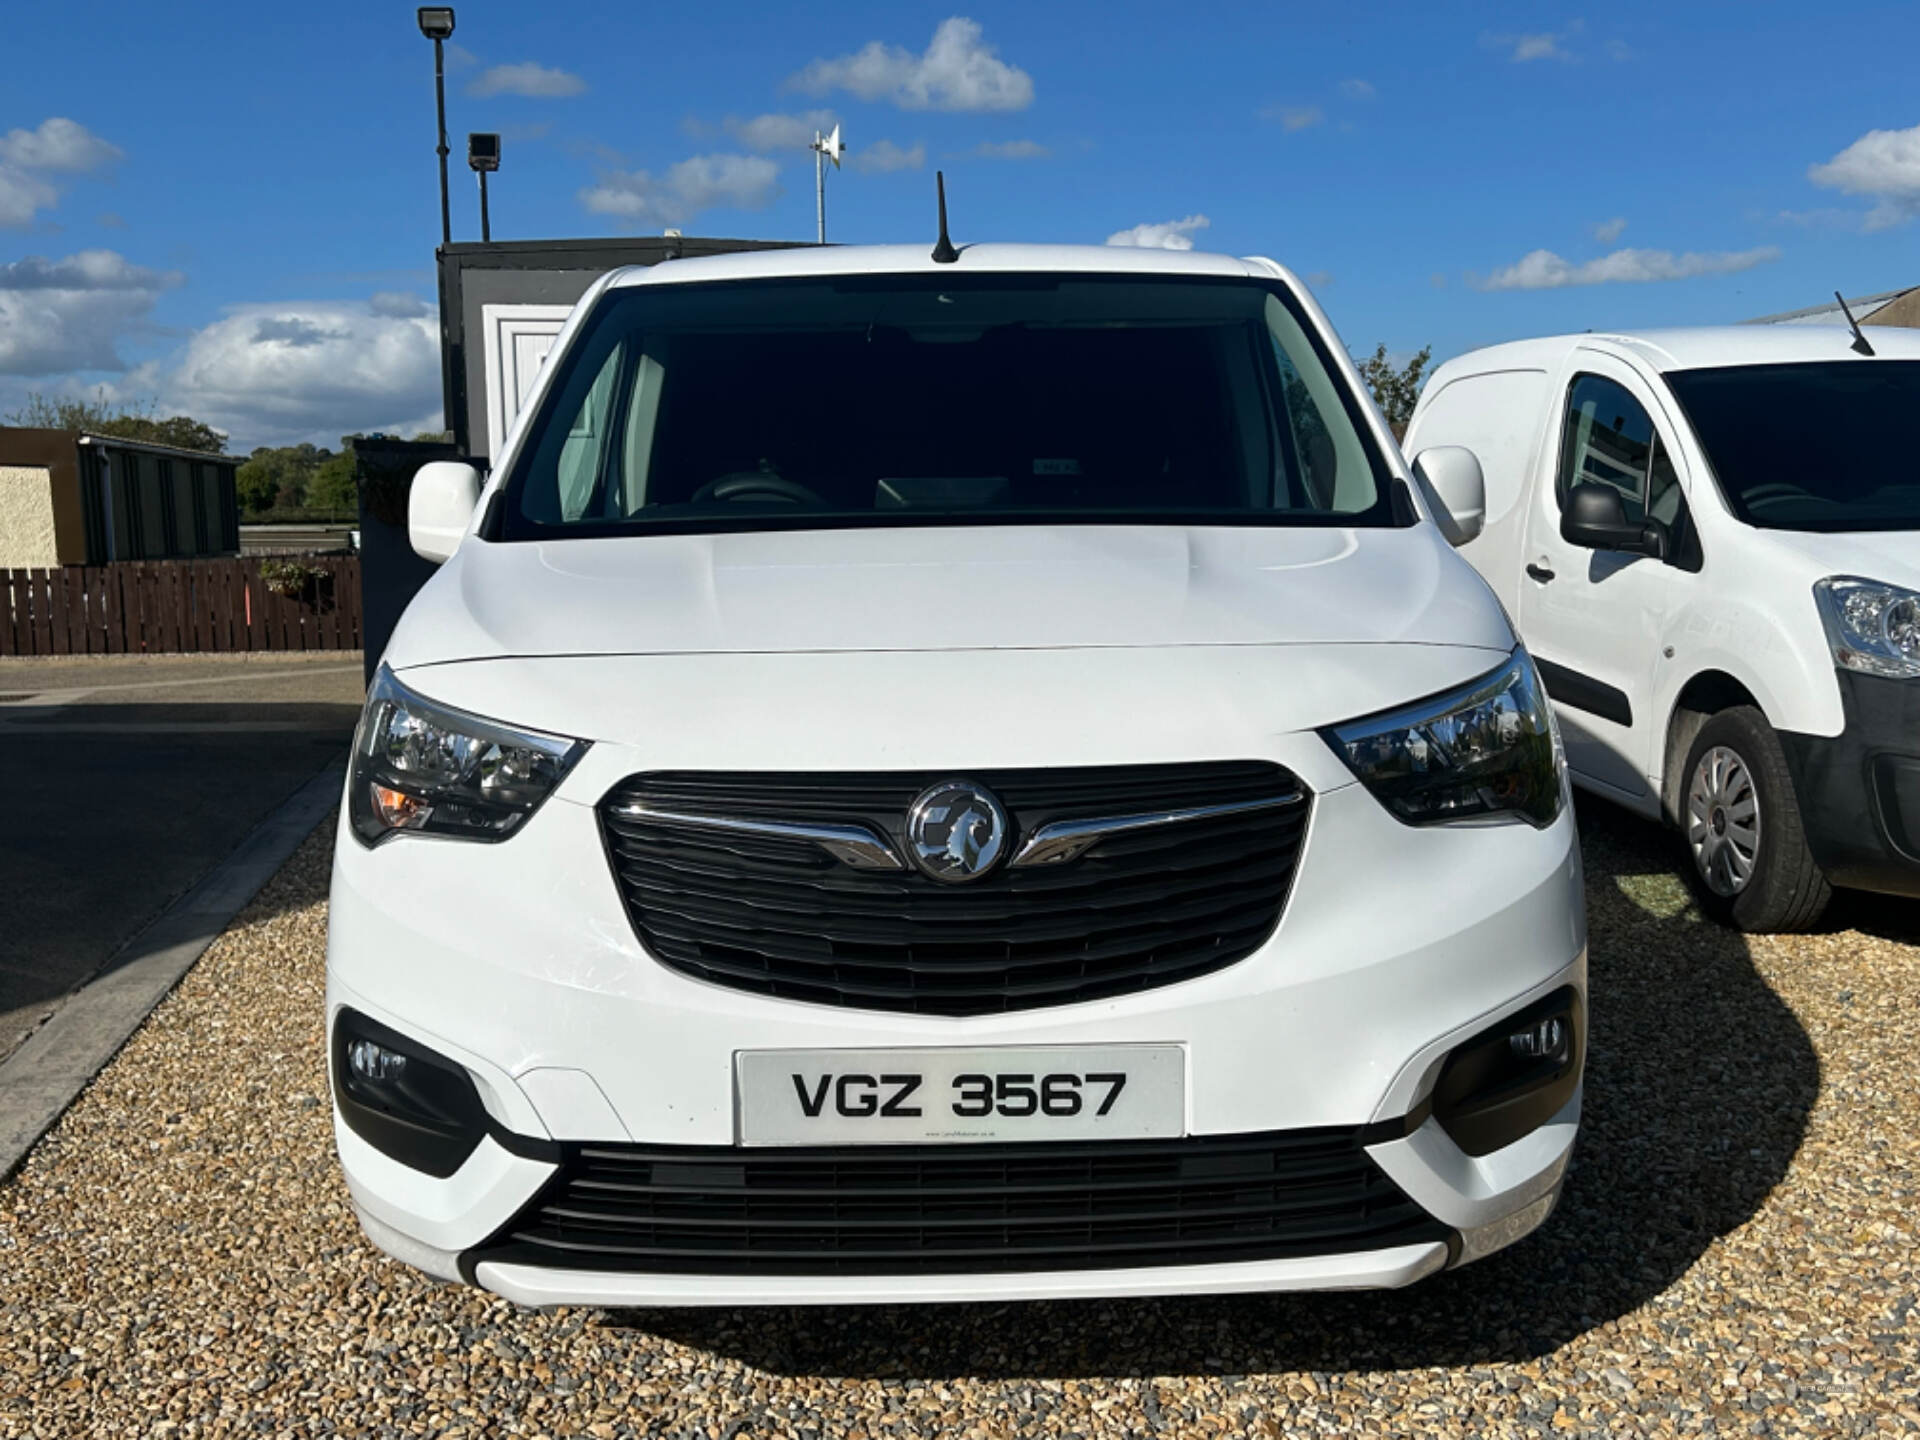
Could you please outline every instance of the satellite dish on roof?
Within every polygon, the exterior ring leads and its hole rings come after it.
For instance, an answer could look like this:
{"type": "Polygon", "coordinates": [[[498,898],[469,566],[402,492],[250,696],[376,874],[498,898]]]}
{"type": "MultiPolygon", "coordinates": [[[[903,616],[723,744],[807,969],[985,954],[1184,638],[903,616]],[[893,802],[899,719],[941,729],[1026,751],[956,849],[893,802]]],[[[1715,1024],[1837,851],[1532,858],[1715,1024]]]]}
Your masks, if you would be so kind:
{"type": "Polygon", "coordinates": [[[845,147],[841,135],[841,128],[837,123],[831,133],[823,140],[816,134],[815,147],[819,149],[825,158],[831,161],[836,169],[840,168],[845,147]]]}

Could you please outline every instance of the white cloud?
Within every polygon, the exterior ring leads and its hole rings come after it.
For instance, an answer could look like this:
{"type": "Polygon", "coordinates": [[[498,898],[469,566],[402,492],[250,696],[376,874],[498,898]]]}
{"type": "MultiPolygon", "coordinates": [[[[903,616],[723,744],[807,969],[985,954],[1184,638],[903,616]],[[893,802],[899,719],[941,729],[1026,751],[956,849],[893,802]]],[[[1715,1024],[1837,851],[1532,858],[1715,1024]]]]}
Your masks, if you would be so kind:
{"type": "Polygon", "coordinates": [[[981,158],[1011,159],[1015,160],[1045,158],[1051,153],[1048,147],[1030,139],[1016,139],[1003,142],[984,142],[977,146],[972,153],[981,158]]]}
{"type": "Polygon", "coordinates": [[[1879,202],[1863,219],[1866,230],[1886,229],[1920,214],[1920,124],[1906,130],[1874,130],[1866,133],[1826,162],[1809,167],[1808,177],[1816,184],[1848,194],[1868,196],[1879,202]]]}
{"type": "Polygon", "coordinates": [[[825,135],[833,129],[837,118],[831,110],[817,109],[799,115],[776,113],[765,114],[744,120],[730,115],[723,123],[726,131],[747,149],[757,152],[810,149],[816,134],[825,135]]]}
{"type": "Polygon", "coordinates": [[[1650,283],[1740,272],[1781,258],[1779,248],[1769,246],[1735,252],[1689,252],[1677,255],[1669,251],[1626,248],[1578,265],[1544,249],[1532,251],[1518,262],[1472,282],[1481,291],[1531,290],[1613,283],[1650,283]]]}
{"type": "Polygon", "coordinates": [[[867,173],[884,173],[923,168],[926,155],[924,143],[917,142],[910,148],[902,147],[887,139],[883,139],[854,154],[852,162],[857,169],[867,173]]]}
{"type": "Polygon", "coordinates": [[[134,372],[118,389],[126,393],[156,395],[162,411],[190,414],[230,433],[229,448],[240,453],[261,444],[336,443],[342,434],[371,431],[409,434],[442,427],[438,323],[427,314],[405,317],[374,314],[371,303],[293,301],[239,306],[192,335],[177,355],[134,372]]]}
{"type": "Polygon", "coordinates": [[[39,210],[55,206],[59,195],[52,185],[27,172],[0,164],[0,227],[21,228],[30,224],[39,210]]]}
{"type": "Polygon", "coordinates": [[[1030,74],[999,59],[993,47],[982,42],[982,27],[971,19],[955,16],[940,23],[922,56],[876,40],[851,55],[815,60],[787,81],[788,88],[818,96],[842,89],[867,102],[886,100],[905,110],[1004,111],[1024,109],[1033,102],[1034,88],[1030,74]]]}
{"type": "Polygon", "coordinates": [[[413,318],[429,314],[431,309],[427,302],[414,293],[402,291],[375,292],[368,300],[368,311],[373,315],[393,318],[413,318]]]}
{"type": "Polygon", "coordinates": [[[1260,118],[1279,122],[1287,133],[1293,133],[1322,124],[1325,118],[1323,109],[1316,105],[1304,106],[1268,106],[1259,112],[1260,118]]]}
{"type": "Polygon", "coordinates": [[[1512,63],[1527,63],[1540,60],[1571,62],[1576,58],[1563,42],[1568,38],[1563,33],[1542,33],[1522,34],[1488,34],[1482,36],[1482,44],[1490,48],[1507,51],[1512,63]]]}
{"type": "Polygon", "coordinates": [[[1111,234],[1104,243],[1110,246],[1125,246],[1186,251],[1194,248],[1194,233],[1210,226],[1210,219],[1203,214],[1193,214],[1179,220],[1159,223],[1145,223],[1111,234]]]}
{"type": "Polygon", "coordinates": [[[614,216],[636,224],[674,225],[689,220],[702,211],[715,208],[758,209],[768,206],[778,193],[778,166],[766,158],[722,153],[697,156],[679,162],[657,177],[646,171],[609,171],[598,184],[578,192],[581,202],[590,213],[614,216]]]}
{"type": "Polygon", "coordinates": [[[1310,273],[1305,277],[1309,286],[1316,290],[1324,289],[1334,284],[1336,278],[1333,272],[1325,270],[1318,270],[1310,273]]]}
{"type": "Polygon", "coordinates": [[[0,373],[36,376],[75,370],[124,370],[117,348],[120,337],[143,327],[160,293],[183,282],[183,276],[135,265],[110,250],[89,250],[55,261],[32,255],[0,267],[0,373]]]}
{"type": "Polygon", "coordinates": [[[0,162],[22,169],[59,173],[84,173],[110,165],[123,158],[123,152],[117,147],[93,134],[77,122],[61,117],[49,117],[35,130],[15,129],[0,137],[0,162]]]}
{"type": "Polygon", "coordinates": [[[22,228],[31,223],[39,210],[51,208],[58,202],[59,191],[46,175],[77,175],[105,168],[124,158],[121,150],[70,119],[52,116],[32,130],[17,127],[0,136],[0,228],[22,228]]]}
{"type": "Polygon", "coordinates": [[[1340,87],[1342,94],[1351,99],[1360,100],[1369,100],[1375,98],[1377,91],[1373,84],[1363,79],[1353,78],[1341,82],[1340,87]]]}
{"type": "Polygon", "coordinates": [[[1593,223],[1589,227],[1589,232],[1598,243],[1605,245],[1615,243],[1627,227],[1628,221],[1622,217],[1615,217],[1606,221],[1593,223]]]}
{"type": "Polygon", "coordinates": [[[491,66],[467,85],[467,94],[477,97],[511,95],[529,98],[565,98],[583,93],[587,87],[579,76],[561,69],[548,67],[532,62],[491,66]]]}

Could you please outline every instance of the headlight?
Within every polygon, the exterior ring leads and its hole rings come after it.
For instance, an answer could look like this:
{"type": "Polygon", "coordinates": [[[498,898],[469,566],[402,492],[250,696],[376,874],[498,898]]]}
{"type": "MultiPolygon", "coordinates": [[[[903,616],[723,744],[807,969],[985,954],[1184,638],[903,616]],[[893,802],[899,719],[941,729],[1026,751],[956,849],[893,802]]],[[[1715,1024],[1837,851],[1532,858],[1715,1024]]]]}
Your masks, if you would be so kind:
{"type": "Polygon", "coordinates": [[[349,797],[350,822],[356,835],[369,846],[400,830],[486,841],[500,841],[515,831],[541,804],[589,746],[584,741],[513,728],[428,701],[399,683],[384,665],[377,674],[355,738],[349,797]]]}
{"type": "Polygon", "coordinates": [[[1557,728],[1530,658],[1518,647],[1504,667],[1465,688],[1399,709],[1354,721],[1323,732],[1361,781],[1398,819],[1410,824],[1432,824],[1512,813],[1541,828],[1551,823],[1562,809],[1564,790],[1564,760],[1557,728]]]}
{"type": "Polygon", "coordinates": [[[1814,589],[1836,666],[1869,674],[1897,678],[1920,676],[1920,594],[1900,587],[1854,577],[1832,577],[1816,582],[1814,589]]]}

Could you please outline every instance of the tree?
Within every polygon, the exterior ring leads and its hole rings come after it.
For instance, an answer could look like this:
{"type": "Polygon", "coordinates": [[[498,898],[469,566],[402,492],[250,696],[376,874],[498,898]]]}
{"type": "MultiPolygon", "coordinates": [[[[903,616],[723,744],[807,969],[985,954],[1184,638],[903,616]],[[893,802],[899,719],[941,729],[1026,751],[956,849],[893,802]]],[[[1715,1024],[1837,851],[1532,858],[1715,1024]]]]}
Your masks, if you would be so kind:
{"type": "Polygon", "coordinates": [[[53,399],[31,391],[24,407],[5,416],[7,424],[38,428],[73,430],[211,453],[221,453],[228,435],[184,414],[165,417],[156,414],[156,402],[112,402],[101,389],[92,399],[53,399]]]}
{"type": "Polygon", "coordinates": [[[1360,363],[1359,371],[1396,436],[1402,436],[1412,416],[1432,350],[1430,345],[1423,347],[1404,367],[1396,368],[1388,358],[1386,344],[1379,343],[1374,354],[1360,363]]]}
{"type": "Polygon", "coordinates": [[[345,448],[339,453],[305,442],[291,447],[257,447],[239,469],[235,480],[240,502],[249,514],[257,516],[270,512],[315,510],[337,515],[356,511],[355,461],[350,438],[342,442],[345,448]]]}
{"type": "Polygon", "coordinates": [[[355,458],[349,444],[347,448],[324,461],[316,469],[306,491],[306,504],[311,508],[335,512],[355,512],[358,503],[355,476],[355,458]]]}
{"type": "Polygon", "coordinates": [[[258,514],[271,508],[279,485],[278,469],[269,461],[261,459],[262,451],[256,451],[253,457],[238,467],[236,474],[236,492],[241,507],[250,514],[258,514]]]}

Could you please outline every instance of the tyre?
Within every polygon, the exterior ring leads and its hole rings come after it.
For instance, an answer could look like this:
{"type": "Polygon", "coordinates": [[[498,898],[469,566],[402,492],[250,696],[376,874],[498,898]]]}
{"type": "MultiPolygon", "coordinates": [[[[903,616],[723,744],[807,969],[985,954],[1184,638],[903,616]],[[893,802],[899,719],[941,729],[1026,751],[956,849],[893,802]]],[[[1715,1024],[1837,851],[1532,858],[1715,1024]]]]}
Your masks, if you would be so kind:
{"type": "Polygon", "coordinates": [[[1804,930],[1815,924],[1831,899],[1831,889],[1807,845],[1797,799],[1778,737],[1759,709],[1743,705],[1714,713],[1699,731],[1688,754],[1681,795],[1681,824],[1704,909],[1716,918],[1750,934],[1804,930]]]}

